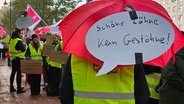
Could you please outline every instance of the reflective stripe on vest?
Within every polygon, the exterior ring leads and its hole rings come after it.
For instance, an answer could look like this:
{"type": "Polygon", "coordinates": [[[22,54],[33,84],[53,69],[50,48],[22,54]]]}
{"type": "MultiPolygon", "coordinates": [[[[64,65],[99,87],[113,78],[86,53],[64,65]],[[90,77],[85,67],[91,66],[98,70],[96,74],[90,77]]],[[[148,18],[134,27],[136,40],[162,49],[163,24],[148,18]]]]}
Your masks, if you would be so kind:
{"type": "Polygon", "coordinates": [[[147,73],[146,78],[150,92],[150,97],[155,99],[159,99],[159,95],[155,90],[156,86],[160,83],[159,82],[161,75],[160,73],[151,73],[153,74],[148,74],[147,73]]]}
{"type": "MultiPolygon", "coordinates": [[[[160,80],[160,76],[159,75],[155,75],[157,74],[155,73],[151,74],[148,74],[147,76],[154,79],[159,81],[160,80]]],[[[148,83],[149,88],[151,88],[155,89],[155,88],[158,83],[155,83],[155,85],[153,84],[148,83]]]]}
{"type": "Polygon", "coordinates": [[[115,70],[112,71],[107,74],[100,76],[97,77],[96,75],[97,73],[95,69],[94,68],[94,64],[86,60],[74,55],[72,55],[71,60],[71,70],[73,83],[74,93],[74,104],[135,104],[134,91],[134,66],[129,66],[125,67],[115,70]]]}
{"type": "Polygon", "coordinates": [[[157,72],[157,74],[155,73],[151,74],[146,75],[157,80],[160,80],[160,74],[159,76],[157,72]]]}
{"type": "Polygon", "coordinates": [[[134,99],[134,93],[115,93],[101,92],[88,92],[78,91],[74,91],[74,95],[78,97],[87,98],[102,99],[134,99]]]}

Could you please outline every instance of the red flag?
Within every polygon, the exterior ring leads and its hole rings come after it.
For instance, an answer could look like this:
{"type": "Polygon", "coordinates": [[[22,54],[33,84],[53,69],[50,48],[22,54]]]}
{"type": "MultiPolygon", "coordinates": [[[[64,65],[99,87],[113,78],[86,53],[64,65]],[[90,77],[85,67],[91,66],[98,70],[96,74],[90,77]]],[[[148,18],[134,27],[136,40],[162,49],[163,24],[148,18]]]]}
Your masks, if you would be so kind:
{"type": "Polygon", "coordinates": [[[42,19],[36,12],[29,4],[27,4],[27,8],[28,16],[32,17],[34,20],[33,24],[27,28],[29,28],[29,29],[33,30],[36,26],[42,19]]]}
{"type": "Polygon", "coordinates": [[[6,34],[6,32],[3,28],[3,27],[0,26],[0,35],[6,34]]]}

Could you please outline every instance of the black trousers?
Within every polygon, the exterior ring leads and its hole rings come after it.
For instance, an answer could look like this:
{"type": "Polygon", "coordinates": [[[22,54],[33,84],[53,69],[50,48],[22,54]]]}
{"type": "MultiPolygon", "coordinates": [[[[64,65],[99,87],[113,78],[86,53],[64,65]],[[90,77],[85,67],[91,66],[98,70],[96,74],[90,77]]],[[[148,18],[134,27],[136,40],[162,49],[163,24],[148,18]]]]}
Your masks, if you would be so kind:
{"type": "Polygon", "coordinates": [[[16,79],[17,87],[19,87],[20,89],[22,81],[21,78],[21,73],[20,60],[22,59],[18,58],[15,58],[17,59],[13,59],[12,62],[12,69],[10,77],[10,86],[13,86],[15,76],[16,74],[16,79]]]}
{"type": "Polygon", "coordinates": [[[5,59],[6,59],[6,52],[9,50],[5,48],[3,48],[2,51],[2,58],[5,59]]]}
{"type": "Polygon", "coordinates": [[[46,81],[47,83],[46,88],[46,92],[48,96],[58,96],[59,92],[60,78],[61,80],[62,69],[60,68],[53,67],[49,65],[49,67],[47,71],[46,72],[46,81]]]}
{"type": "Polygon", "coordinates": [[[31,90],[31,94],[40,94],[40,88],[41,78],[41,74],[28,74],[28,82],[30,86],[31,90]]]}

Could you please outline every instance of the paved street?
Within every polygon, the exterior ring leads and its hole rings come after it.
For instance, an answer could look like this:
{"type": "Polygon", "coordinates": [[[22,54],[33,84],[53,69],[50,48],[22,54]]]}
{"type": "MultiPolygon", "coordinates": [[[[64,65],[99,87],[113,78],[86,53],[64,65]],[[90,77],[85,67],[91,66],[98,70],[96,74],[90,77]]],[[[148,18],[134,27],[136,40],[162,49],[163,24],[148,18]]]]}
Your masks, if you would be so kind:
{"type": "MultiPolygon", "coordinates": [[[[25,82],[25,74],[24,77],[22,79],[23,84],[26,90],[26,93],[18,94],[16,92],[14,93],[10,93],[9,90],[9,78],[11,70],[11,69],[12,68],[7,66],[7,63],[4,59],[3,61],[0,57],[0,104],[60,104],[59,100],[57,96],[55,97],[51,97],[46,95],[46,92],[42,90],[43,86],[41,86],[41,95],[35,96],[31,96],[30,91],[29,85],[26,83],[25,82]]],[[[15,86],[16,88],[16,84],[14,84],[15,86]]],[[[16,83],[16,80],[15,81],[16,83]]],[[[42,82],[43,84],[43,81],[42,82]]]]}

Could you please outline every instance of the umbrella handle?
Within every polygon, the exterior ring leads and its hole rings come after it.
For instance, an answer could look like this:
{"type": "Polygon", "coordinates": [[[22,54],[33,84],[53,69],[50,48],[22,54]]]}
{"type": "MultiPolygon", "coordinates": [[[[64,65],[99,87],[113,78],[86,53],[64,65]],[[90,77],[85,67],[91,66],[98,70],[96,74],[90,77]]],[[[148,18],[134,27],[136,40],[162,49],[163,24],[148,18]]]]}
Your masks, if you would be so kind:
{"type": "Polygon", "coordinates": [[[129,4],[128,4],[124,6],[125,10],[127,10],[129,13],[129,15],[132,21],[133,20],[138,19],[137,13],[136,12],[134,8],[129,4]]]}

